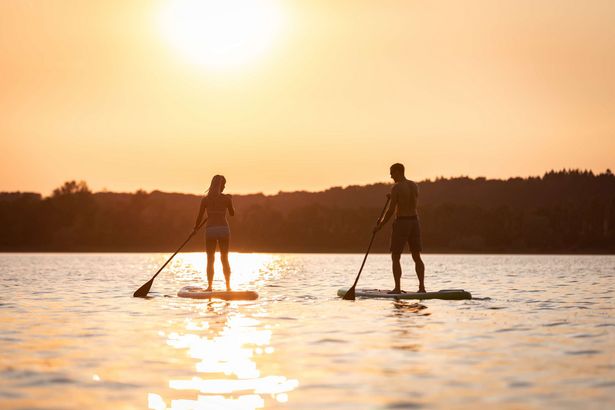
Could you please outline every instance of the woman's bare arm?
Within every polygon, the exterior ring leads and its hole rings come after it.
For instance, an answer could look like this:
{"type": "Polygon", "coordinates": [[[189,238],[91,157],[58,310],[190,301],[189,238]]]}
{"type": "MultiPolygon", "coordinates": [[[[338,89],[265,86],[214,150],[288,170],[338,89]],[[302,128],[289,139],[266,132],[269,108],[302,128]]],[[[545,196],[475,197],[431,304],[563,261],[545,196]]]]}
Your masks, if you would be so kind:
{"type": "Polygon", "coordinates": [[[230,217],[235,215],[235,211],[233,206],[232,197],[231,195],[228,195],[228,209],[230,217]]]}
{"type": "Polygon", "coordinates": [[[206,197],[204,197],[201,202],[199,211],[198,216],[195,223],[194,230],[196,230],[199,226],[200,224],[206,208],[206,197]]]}

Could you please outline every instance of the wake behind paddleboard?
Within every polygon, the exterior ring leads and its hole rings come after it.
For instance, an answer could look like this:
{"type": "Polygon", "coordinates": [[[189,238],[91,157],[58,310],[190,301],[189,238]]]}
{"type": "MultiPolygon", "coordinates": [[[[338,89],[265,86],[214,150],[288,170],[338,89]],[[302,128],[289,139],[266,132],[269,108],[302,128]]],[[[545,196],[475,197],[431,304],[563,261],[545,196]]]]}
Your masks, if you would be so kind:
{"type": "Polygon", "coordinates": [[[235,300],[253,300],[258,299],[258,293],[253,291],[206,291],[204,287],[194,286],[185,286],[180,289],[178,293],[178,297],[198,299],[212,299],[235,300]]]}
{"type": "MultiPolygon", "coordinates": [[[[355,289],[355,295],[358,296],[370,298],[383,298],[406,299],[437,299],[454,300],[471,299],[472,297],[470,293],[461,289],[453,289],[441,290],[437,292],[427,292],[423,293],[415,292],[410,292],[398,294],[389,294],[387,290],[369,289],[355,289]]],[[[340,288],[337,292],[338,296],[343,297],[350,288],[340,288]]]]}

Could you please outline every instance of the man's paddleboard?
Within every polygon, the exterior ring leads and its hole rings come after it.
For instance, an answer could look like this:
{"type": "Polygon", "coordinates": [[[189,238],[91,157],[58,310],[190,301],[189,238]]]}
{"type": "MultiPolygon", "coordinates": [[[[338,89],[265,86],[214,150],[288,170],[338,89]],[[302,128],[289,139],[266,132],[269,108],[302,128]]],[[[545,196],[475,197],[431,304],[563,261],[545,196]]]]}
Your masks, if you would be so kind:
{"type": "MultiPolygon", "coordinates": [[[[454,300],[471,299],[472,297],[470,293],[461,289],[451,289],[441,290],[437,292],[427,292],[423,293],[415,292],[410,292],[398,294],[389,294],[387,290],[371,289],[355,289],[355,295],[358,296],[370,298],[384,298],[407,299],[437,299],[454,300]]],[[[340,288],[337,293],[338,296],[343,297],[350,288],[340,288]]]]}
{"type": "Polygon", "coordinates": [[[194,286],[185,286],[179,290],[178,297],[200,299],[212,299],[235,300],[254,300],[258,298],[258,293],[253,291],[219,291],[215,290],[211,291],[206,291],[204,287],[194,286]]]}

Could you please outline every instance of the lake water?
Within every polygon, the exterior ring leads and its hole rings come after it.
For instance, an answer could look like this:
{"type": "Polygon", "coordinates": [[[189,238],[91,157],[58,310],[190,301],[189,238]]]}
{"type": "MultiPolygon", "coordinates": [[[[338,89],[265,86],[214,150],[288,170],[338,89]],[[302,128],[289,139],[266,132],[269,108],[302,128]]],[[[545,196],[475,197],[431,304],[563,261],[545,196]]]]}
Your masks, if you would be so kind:
{"type": "MultiPolygon", "coordinates": [[[[615,256],[575,256],[425,255],[427,289],[463,288],[470,291],[476,299],[461,301],[404,301],[365,299],[343,301],[335,295],[338,288],[352,284],[363,255],[231,254],[234,288],[258,290],[260,299],[249,302],[199,301],[175,297],[180,287],[201,282],[204,270],[204,254],[180,254],[155,281],[150,299],[133,298],[131,293],[148,280],[169,255],[165,254],[0,254],[0,409],[246,409],[269,408],[312,409],[414,409],[427,408],[570,409],[615,408],[615,256]]],[[[358,287],[393,287],[387,255],[374,255],[369,257],[358,287]]],[[[409,256],[404,257],[403,288],[415,291],[417,284],[409,256]]],[[[221,268],[217,266],[216,286],[222,289],[221,268]]]]}

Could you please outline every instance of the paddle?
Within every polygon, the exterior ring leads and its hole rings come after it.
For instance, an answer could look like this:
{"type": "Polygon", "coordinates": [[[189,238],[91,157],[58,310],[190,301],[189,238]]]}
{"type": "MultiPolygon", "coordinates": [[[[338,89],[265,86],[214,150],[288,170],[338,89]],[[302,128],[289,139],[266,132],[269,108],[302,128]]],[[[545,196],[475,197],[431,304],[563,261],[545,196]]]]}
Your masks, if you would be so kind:
{"type": "Polygon", "coordinates": [[[143,285],[136,291],[134,292],[133,297],[139,297],[143,298],[147,296],[148,292],[149,292],[154,280],[158,275],[183,247],[187,244],[200,228],[204,225],[208,218],[204,218],[206,219],[194,230],[191,233],[188,237],[175,252],[162,266],[150,280],[143,285]]]}
{"type": "MultiPolygon", "coordinates": [[[[360,268],[354,283],[351,288],[347,291],[343,297],[344,300],[355,300],[355,288],[358,282],[361,273],[364,266],[372,245],[376,234],[376,232],[373,232],[367,250],[360,268]]],[[[387,200],[377,221],[381,220],[388,206],[390,199],[390,195],[387,195],[387,200]]]]}

